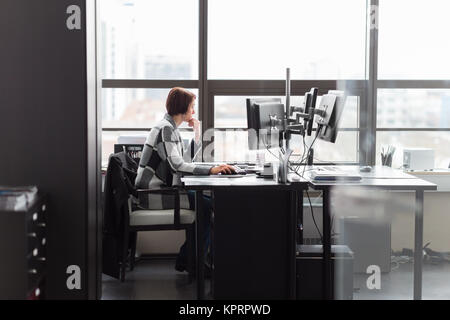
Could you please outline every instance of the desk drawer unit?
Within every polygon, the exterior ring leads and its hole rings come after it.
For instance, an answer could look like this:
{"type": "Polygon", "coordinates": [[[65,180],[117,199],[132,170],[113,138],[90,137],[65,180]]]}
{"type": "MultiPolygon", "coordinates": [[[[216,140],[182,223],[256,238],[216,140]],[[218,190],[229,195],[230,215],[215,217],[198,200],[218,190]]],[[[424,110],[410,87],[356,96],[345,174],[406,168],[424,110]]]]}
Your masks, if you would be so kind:
{"type": "MultiPolygon", "coordinates": [[[[298,300],[320,300],[324,298],[323,285],[323,270],[322,245],[297,245],[296,272],[297,284],[296,295],[298,300]]],[[[333,245],[331,248],[332,260],[331,269],[332,289],[333,293],[332,298],[338,300],[353,300],[353,253],[347,246],[339,245],[333,245]]]]}
{"type": "Polygon", "coordinates": [[[47,245],[46,232],[46,221],[47,207],[46,198],[40,195],[29,209],[25,211],[0,211],[0,254],[1,258],[0,269],[0,299],[43,299],[45,292],[46,264],[46,249],[47,245]]]}

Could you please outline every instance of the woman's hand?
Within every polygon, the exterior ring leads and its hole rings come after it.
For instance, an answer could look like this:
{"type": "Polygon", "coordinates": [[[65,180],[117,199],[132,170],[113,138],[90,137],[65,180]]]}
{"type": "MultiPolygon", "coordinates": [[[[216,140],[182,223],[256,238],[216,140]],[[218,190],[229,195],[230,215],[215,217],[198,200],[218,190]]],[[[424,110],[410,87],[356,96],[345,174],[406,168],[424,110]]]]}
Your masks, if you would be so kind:
{"type": "Polygon", "coordinates": [[[235,170],[232,166],[224,164],[225,165],[220,165],[212,168],[210,169],[210,173],[211,175],[215,175],[221,173],[227,174],[231,174],[235,172],[235,170]]]}
{"type": "Polygon", "coordinates": [[[189,127],[192,127],[194,131],[195,142],[198,144],[200,139],[200,121],[194,118],[191,118],[188,122],[189,127]]]}

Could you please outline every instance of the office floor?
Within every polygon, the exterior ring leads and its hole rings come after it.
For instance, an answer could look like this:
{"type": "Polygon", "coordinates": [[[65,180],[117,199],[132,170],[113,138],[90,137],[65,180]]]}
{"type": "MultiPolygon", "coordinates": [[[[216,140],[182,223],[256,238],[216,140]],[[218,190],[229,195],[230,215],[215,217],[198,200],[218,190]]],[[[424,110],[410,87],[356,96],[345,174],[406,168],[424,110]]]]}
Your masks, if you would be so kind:
{"type": "MultiPolygon", "coordinates": [[[[195,282],[190,282],[186,273],[180,273],[174,270],[174,260],[169,258],[163,259],[150,259],[139,261],[133,272],[127,272],[126,279],[124,283],[103,274],[103,294],[102,299],[107,300],[186,300],[195,299],[195,282]]],[[[389,273],[381,274],[381,290],[368,290],[366,284],[368,275],[362,274],[354,274],[354,299],[359,300],[363,299],[372,300],[385,299],[389,300],[406,299],[412,299],[413,289],[413,263],[405,263],[389,273]]],[[[450,300],[450,263],[441,263],[437,265],[424,264],[423,273],[423,299],[450,300]]],[[[206,281],[206,288],[209,288],[209,281],[206,281]]]]}
{"type": "MultiPolygon", "coordinates": [[[[122,283],[118,280],[103,274],[102,293],[102,300],[191,300],[196,298],[195,289],[196,291],[195,280],[190,282],[187,272],[180,273],[174,269],[175,260],[171,258],[159,258],[155,259],[146,259],[137,262],[133,271],[126,273],[125,282],[122,283]]],[[[209,281],[205,280],[205,287],[209,289],[209,281]]]]}

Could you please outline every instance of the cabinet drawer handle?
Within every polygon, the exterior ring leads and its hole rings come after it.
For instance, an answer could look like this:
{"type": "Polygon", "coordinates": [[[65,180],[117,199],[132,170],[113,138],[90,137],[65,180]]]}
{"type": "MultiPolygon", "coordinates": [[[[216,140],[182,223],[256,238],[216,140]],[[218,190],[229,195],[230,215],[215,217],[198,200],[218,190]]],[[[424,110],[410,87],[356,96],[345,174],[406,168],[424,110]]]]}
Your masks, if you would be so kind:
{"type": "Polygon", "coordinates": [[[27,273],[33,274],[37,274],[37,270],[35,269],[31,269],[27,271],[29,272],[27,273]]]}
{"type": "Polygon", "coordinates": [[[32,217],[32,220],[35,221],[38,219],[38,213],[34,213],[32,217]]]}
{"type": "Polygon", "coordinates": [[[46,258],[44,257],[40,257],[36,259],[39,261],[44,262],[46,261],[46,258]]]}
{"type": "Polygon", "coordinates": [[[40,223],[36,225],[39,227],[46,227],[46,224],[44,223],[40,223]]]}
{"type": "Polygon", "coordinates": [[[28,235],[27,236],[31,238],[36,238],[37,236],[37,234],[35,233],[28,233],[28,235]]]}

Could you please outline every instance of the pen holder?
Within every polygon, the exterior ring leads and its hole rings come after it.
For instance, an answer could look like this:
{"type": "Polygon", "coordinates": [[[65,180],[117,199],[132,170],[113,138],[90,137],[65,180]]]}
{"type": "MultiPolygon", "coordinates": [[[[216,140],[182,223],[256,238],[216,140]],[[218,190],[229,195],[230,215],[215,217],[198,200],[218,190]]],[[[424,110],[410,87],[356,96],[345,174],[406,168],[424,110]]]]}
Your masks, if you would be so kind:
{"type": "Polygon", "coordinates": [[[383,166],[393,167],[392,166],[392,154],[387,155],[381,154],[381,162],[383,166]]]}

